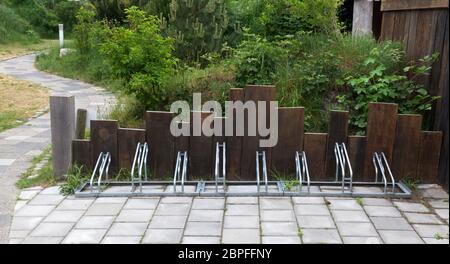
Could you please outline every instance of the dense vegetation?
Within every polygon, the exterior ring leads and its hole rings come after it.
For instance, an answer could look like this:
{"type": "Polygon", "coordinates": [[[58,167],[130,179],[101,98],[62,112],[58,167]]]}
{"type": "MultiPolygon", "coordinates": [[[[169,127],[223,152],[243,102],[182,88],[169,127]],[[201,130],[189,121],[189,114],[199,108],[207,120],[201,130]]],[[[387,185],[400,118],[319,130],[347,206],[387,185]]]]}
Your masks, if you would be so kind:
{"type": "Polygon", "coordinates": [[[327,129],[326,112],[331,109],[345,109],[350,110],[352,132],[362,133],[366,126],[367,104],[374,101],[395,102],[399,104],[401,113],[427,113],[434,98],[416,81],[420,76],[428,73],[435,56],[425,58],[417,62],[406,61],[401,45],[389,42],[379,43],[369,36],[356,38],[348,35],[348,20],[339,19],[339,14],[345,13],[340,0],[187,0],[131,0],[99,1],[91,0],[84,3],[77,14],[73,34],[74,43],[69,54],[60,59],[58,50],[53,50],[47,55],[39,56],[37,64],[41,69],[92,82],[109,87],[119,95],[120,101],[110,117],[116,118],[125,126],[138,126],[144,110],[167,110],[173,101],[182,99],[190,101],[192,92],[202,92],[203,99],[226,100],[229,87],[242,87],[248,84],[276,84],[280,106],[306,106],[306,129],[312,131],[322,131],[327,129]]]}

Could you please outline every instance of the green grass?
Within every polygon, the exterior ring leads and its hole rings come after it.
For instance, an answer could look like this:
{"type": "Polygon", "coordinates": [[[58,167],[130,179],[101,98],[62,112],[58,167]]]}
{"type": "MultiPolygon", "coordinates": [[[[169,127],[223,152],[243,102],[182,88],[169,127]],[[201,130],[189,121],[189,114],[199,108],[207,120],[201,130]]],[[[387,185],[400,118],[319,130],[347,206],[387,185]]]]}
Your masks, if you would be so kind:
{"type": "Polygon", "coordinates": [[[70,169],[65,180],[60,187],[60,190],[61,194],[65,195],[69,195],[74,194],[75,191],[81,184],[89,179],[89,175],[90,173],[85,170],[84,170],[83,166],[73,165],[70,169]]]}
{"type": "Polygon", "coordinates": [[[415,192],[417,189],[417,185],[421,183],[422,181],[421,179],[415,178],[406,178],[402,180],[405,185],[410,189],[415,192]]]}
{"type": "Polygon", "coordinates": [[[19,115],[14,111],[7,111],[9,112],[0,113],[0,132],[8,129],[13,128],[23,123],[24,120],[20,119],[19,115]]]}
{"type": "Polygon", "coordinates": [[[57,182],[53,174],[52,161],[50,157],[49,161],[38,171],[38,176],[34,178],[29,178],[32,174],[37,164],[39,164],[44,158],[50,154],[52,148],[47,148],[43,153],[33,158],[31,167],[27,169],[27,170],[16,183],[17,188],[22,189],[37,186],[43,186],[43,187],[55,185],[57,182]]]}
{"type": "Polygon", "coordinates": [[[356,201],[360,206],[363,206],[364,205],[363,200],[361,197],[358,197],[357,196],[356,201]]]}

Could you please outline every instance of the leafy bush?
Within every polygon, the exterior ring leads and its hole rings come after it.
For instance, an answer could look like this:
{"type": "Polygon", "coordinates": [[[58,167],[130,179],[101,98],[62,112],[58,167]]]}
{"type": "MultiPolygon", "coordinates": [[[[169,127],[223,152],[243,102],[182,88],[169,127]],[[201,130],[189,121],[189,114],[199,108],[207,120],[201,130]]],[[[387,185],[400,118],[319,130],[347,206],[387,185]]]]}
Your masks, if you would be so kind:
{"type": "Polygon", "coordinates": [[[0,4],[0,43],[4,43],[16,41],[21,42],[37,42],[39,39],[38,35],[34,32],[30,24],[16,13],[14,10],[6,6],[7,5],[0,4]]]}
{"type": "Polygon", "coordinates": [[[107,41],[101,44],[101,52],[110,63],[113,74],[125,81],[126,85],[124,92],[134,96],[146,110],[162,103],[164,99],[164,91],[160,89],[162,81],[171,71],[175,61],[171,55],[172,49],[172,39],[162,37],[159,33],[159,22],[157,18],[153,16],[146,16],[144,12],[135,7],[131,7],[125,11],[127,16],[128,23],[128,27],[113,27],[110,31],[110,36],[107,41]]]}

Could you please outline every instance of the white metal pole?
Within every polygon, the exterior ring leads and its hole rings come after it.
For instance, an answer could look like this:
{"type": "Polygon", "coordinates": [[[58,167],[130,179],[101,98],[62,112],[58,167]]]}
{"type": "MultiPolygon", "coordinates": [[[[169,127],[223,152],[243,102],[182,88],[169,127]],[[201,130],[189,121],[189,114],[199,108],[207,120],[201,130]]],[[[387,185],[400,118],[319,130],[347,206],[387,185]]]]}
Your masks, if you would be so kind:
{"type": "Polygon", "coordinates": [[[64,29],[63,24],[59,24],[59,40],[60,48],[63,48],[64,46],[64,29]]]}

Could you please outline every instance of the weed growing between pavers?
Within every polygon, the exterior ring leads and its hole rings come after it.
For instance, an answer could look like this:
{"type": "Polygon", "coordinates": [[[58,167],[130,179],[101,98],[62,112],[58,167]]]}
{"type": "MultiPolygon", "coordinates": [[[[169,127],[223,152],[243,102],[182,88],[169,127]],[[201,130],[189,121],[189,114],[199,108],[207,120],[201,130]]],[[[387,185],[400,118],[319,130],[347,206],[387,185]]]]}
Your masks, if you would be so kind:
{"type": "Polygon", "coordinates": [[[63,184],[60,186],[60,190],[61,194],[65,195],[69,195],[74,194],[76,188],[78,188],[83,182],[88,180],[89,178],[90,173],[84,170],[84,167],[76,164],[70,168],[68,173],[63,184]]]}
{"type": "Polygon", "coordinates": [[[29,187],[38,186],[46,187],[54,185],[57,183],[55,178],[53,174],[52,159],[50,154],[51,152],[51,147],[46,148],[41,154],[33,158],[32,163],[32,167],[28,168],[26,172],[22,174],[21,178],[16,182],[16,186],[20,189],[29,188],[29,187]],[[37,169],[35,168],[42,163],[43,163],[41,168],[37,169]]]}

